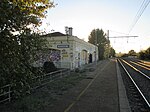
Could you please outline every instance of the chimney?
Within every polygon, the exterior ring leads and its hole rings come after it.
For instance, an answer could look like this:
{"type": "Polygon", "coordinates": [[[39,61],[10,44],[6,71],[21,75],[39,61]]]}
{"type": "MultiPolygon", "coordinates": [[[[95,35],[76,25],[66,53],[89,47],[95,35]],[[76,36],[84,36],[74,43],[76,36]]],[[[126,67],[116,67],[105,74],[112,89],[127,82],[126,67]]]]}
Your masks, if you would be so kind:
{"type": "Polygon", "coordinates": [[[73,28],[71,27],[67,27],[66,25],[65,30],[67,35],[72,36],[72,34],[73,28]]]}
{"type": "Polygon", "coordinates": [[[73,28],[71,27],[69,27],[69,35],[72,36],[72,32],[73,28]]]}

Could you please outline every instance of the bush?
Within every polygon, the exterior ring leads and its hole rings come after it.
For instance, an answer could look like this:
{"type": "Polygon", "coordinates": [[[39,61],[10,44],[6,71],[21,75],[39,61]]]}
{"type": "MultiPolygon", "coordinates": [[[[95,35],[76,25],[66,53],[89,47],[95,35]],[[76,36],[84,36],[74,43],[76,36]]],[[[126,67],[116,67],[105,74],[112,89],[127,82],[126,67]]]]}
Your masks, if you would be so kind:
{"type": "Polygon", "coordinates": [[[57,70],[57,68],[55,66],[53,62],[47,62],[49,61],[45,62],[43,66],[44,72],[49,73],[57,70]]]}

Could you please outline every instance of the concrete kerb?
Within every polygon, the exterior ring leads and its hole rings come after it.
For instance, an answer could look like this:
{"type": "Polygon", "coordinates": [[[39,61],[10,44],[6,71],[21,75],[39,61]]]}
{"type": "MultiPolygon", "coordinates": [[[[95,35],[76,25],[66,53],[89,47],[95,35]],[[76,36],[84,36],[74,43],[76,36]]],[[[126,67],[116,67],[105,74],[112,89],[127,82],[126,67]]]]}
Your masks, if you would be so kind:
{"type": "Polygon", "coordinates": [[[118,86],[119,98],[119,102],[120,106],[119,104],[120,110],[120,112],[131,112],[131,109],[130,108],[128,99],[126,95],[126,92],[123,82],[121,75],[121,74],[117,60],[116,63],[117,74],[118,82],[118,86]]]}

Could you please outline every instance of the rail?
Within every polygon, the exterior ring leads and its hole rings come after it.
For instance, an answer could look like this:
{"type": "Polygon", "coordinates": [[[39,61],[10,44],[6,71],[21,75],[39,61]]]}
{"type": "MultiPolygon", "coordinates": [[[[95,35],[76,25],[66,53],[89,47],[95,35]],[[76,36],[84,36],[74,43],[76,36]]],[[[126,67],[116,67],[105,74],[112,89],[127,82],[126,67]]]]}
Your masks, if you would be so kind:
{"type": "Polygon", "coordinates": [[[139,60],[143,63],[147,63],[146,64],[150,65],[150,61],[139,60]]]}
{"type": "MultiPolygon", "coordinates": [[[[150,104],[140,89],[137,85],[133,78],[132,78],[130,74],[120,60],[118,58],[118,60],[122,67],[125,71],[132,82],[137,89],[140,94],[146,103],[149,108],[150,108],[150,104]]],[[[124,62],[124,61],[123,60],[123,62],[124,62]]],[[[134,70],[135,70],[135,69],[134,68],[134,70]]],[[[139,71],[139,73],[140,73],[140,72],[139,71]]]]}
{"type": "Polygon", "coordinates": [[[132,68],[133,69],[141,74],[145,77],[149,79],[150,81],[150,77],[148,76],[138,69],[130,64],[126,61],[122,59],[122,61],[132,68]]]}

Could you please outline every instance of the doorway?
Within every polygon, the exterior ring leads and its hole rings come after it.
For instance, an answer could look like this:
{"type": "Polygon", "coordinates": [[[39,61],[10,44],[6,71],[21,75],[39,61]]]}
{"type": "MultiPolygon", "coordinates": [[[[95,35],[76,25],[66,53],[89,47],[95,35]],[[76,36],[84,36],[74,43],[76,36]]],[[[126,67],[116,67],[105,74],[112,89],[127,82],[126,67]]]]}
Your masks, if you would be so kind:
{"type": "Polygon", "coordinates": [[[89,63],[92,63],[92,54],[89,54],[89,63]]]}

